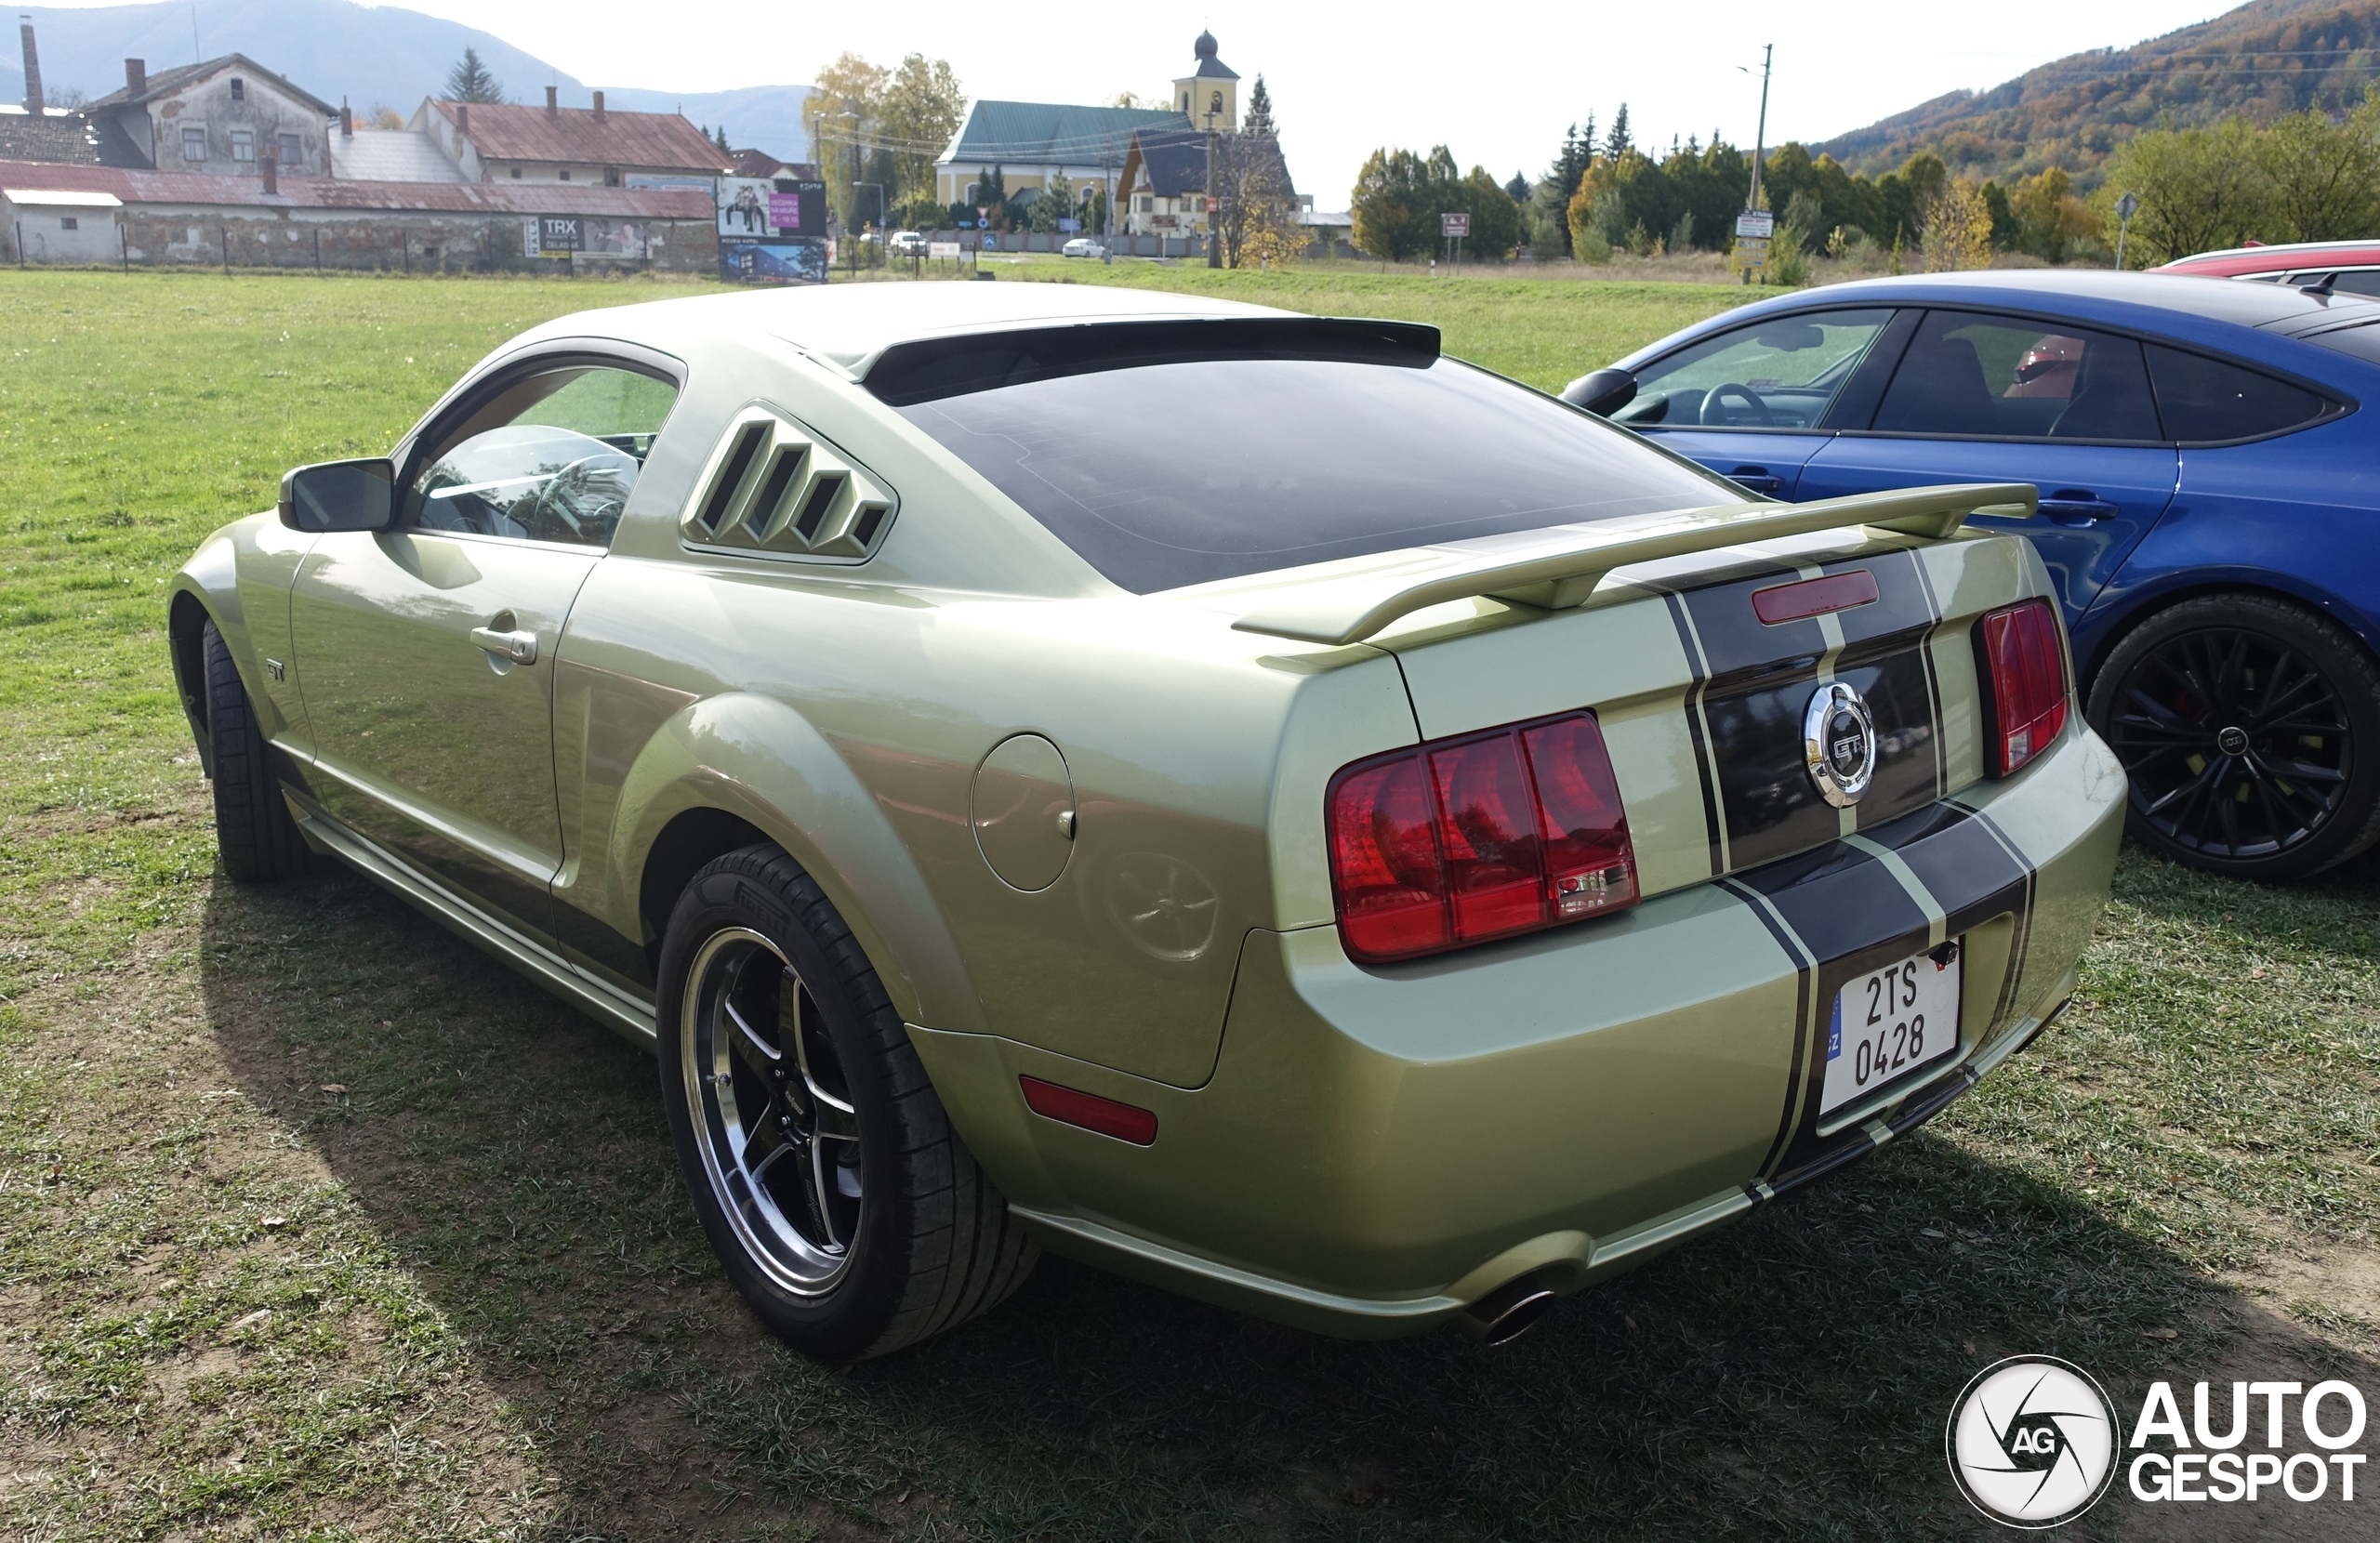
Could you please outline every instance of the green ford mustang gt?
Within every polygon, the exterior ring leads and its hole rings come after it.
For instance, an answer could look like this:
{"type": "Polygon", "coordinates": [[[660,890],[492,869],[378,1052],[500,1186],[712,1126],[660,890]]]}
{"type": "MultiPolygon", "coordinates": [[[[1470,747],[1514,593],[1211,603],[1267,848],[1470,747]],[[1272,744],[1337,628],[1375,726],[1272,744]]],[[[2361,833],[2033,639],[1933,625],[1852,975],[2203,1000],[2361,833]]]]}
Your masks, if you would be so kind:
{"type": "Polygon", "coordinates": [[[213,782],[225,870],[267,880],[336,856],[658,1053],[660,1085],[693,1199],[729,1273],[769,1325],[820,1357],[881,1354],[994,1306],[1046,1246],[1209,1299],[1337,1334],[1386,1337],[1451,1319],[1500,1339],[1570,1292],[1831,1170],[1931,1116],[2056,1017],[2109,883],[2124,797],[2119,765],[2072,710],[2065,641],[2030,545],[1959,529],[1976,508],[2024,513],[2030,487],[1928,488],[1815,506],[1770,503],[1553,398],[1442,356],[1433,329],[1071,286],[874,285],[673,300],[564,318],[518,337],[470,372],[388,457],[297,469],[279,507],[217,532],[179,573],[169,616],[178,681],[213,782]]]}

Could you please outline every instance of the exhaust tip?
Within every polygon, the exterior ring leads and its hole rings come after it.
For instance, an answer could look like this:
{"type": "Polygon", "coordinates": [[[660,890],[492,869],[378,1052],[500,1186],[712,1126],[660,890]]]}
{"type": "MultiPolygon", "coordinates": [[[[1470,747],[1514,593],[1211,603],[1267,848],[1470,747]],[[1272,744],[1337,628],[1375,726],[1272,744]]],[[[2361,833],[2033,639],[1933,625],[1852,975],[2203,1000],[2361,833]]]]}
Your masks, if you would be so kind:
{"type": "Polygon", "coordinates": [[[1456,1320],[1468,1335],[1486,1346],[1500,1346],[1512,1342],[1540,1320],[1557,1297],[1540,1275],[1531,1274],[1506,1283],[1469,1304],[1456,1320]]]}

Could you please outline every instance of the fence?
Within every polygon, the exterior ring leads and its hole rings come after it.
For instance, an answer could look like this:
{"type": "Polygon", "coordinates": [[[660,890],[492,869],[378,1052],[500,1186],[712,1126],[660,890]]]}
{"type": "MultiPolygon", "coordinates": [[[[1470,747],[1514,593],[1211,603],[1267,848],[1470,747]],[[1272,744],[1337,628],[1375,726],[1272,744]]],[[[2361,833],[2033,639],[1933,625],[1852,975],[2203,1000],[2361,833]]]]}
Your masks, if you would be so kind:
{"type": "Polygon", "coordinates": [[[135,268],[472,273],[604,270],[716,271],[719,257],[715,226],[708,220],[620,221],[603,244],[611,249],[552,258],[528,255],[522,218],[405,213],[357,218],[328,211],[320,218],[288,218],[280,211],[153,210],[129,205],[118,210],[83,209],[62,217],[54,208],[12,208],[0,231],[0,254],[12,266],[114,266],[135,268]],[[76,226],[59,229],[62,218],[75,218],[76,226]]]}

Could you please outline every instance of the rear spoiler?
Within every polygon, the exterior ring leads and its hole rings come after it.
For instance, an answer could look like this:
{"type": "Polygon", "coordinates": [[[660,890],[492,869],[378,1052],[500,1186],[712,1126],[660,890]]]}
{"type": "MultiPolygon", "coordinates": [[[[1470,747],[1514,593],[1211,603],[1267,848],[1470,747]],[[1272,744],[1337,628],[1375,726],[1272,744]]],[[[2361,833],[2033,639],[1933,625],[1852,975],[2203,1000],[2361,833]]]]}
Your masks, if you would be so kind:
{"type": "Polygon", "coordinates": [[[1235,621],[1235,629],[1320,643],[1345,644],[1369,638],[1407,614],[1445,601],[1487,596],[1557,610],[1582,604],[1606,573],[1618,567],[1806,533],[1863,525],[1934,539],[1949,537],[1974,512],[2024,519],[2035,513],[2038,492],[2031,484],[1952,484],[1847,496],[1800,504],[1743,503],[1716,506],[1601,526],[1569,526],[1493,540],[1494,547],[1447,545],[1358,560],[1355,571],[1285,586],[1235,621]]]}

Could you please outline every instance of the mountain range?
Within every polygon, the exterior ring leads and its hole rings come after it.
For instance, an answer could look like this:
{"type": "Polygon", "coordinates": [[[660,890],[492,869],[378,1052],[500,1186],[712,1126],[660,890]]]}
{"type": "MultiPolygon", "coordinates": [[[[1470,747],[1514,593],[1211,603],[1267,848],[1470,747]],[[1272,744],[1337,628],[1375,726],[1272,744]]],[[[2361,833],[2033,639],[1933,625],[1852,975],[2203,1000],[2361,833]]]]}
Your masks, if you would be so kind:
{"type": "MultiPolygon", "coordinates": [[[[83,8],[32,8],[46,96],[54,104],[68,87],[95,99],[123,86],[126,58],[143,58],[151,71],[237,51],[334,105],[345,99],[360,112],[382,104],[408,117],[424,97],[437,94],[465,47],[472,47],[515,101],[542,102],[545,86],[558,86],[564,105],[586,106],[590,86],[557,67],[484,31],[395,7],[369,7],[342,0],[161,0],[157,3],[83,8]]],[[[681,92],[605,85],[607,105],[627,110],[682,112],[698,125],[723,125],[735,147],[756,146],[792,160],[803,155],[807,140],[801,123],[804,85],[773,85],[714,92],[681,92]]],[[[21,100],[24,86],[16,47],[0,45],[0,100],[21,100]]]]}
{"type": "Polygon", "coordinates": [[[2185,127],[2241,112],[2255,122],[2312,107],[2339,114],[2361,101],[2367,86],[2380,82],[2380,0],[2254,0],[2218,17],[2124,48],[2109,48],[2068,56],[1983,92],[1957,91],[1810,148],[1831,153],[1853,170],[1881,173],[1923,150],[1938,153],[1957,175],[2007,178],[2056,164],[2083,181],[2117,145],[2135,132],[2168,122],[2185,127]]]}

